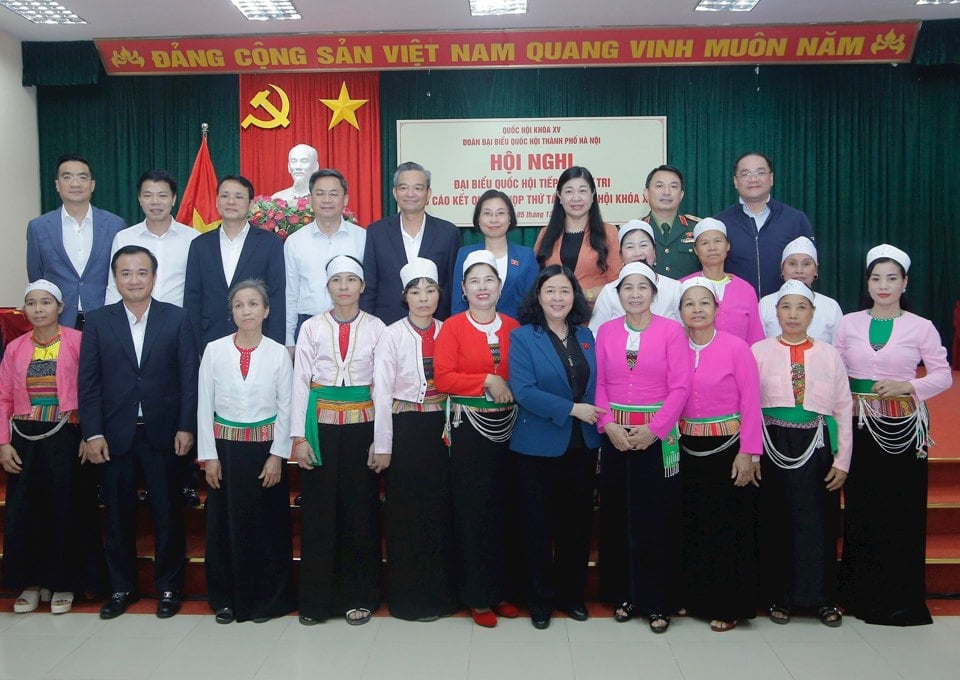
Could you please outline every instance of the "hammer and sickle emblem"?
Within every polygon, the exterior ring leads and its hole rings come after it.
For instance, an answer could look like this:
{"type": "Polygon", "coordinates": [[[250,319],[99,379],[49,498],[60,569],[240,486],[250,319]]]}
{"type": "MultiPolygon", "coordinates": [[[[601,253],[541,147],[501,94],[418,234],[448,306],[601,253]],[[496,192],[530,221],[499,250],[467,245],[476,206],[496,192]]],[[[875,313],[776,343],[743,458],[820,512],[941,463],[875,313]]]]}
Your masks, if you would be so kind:
{"type": "Polygon", "coordinates": [[[240,126],[245,130],[251,125],[264,129],[270,129],[289,126],[290,122],[289,118],[290,106],[288,97],[284,90],[273,84],[268,85],[276,92],[280,99],[280,106],[279,110],[270,99],[270,90],[259,91],[249,102],[252,107],[264,109],[272,118],[268,120],[260,119],[249,113],[243,120],[240,126]]]}

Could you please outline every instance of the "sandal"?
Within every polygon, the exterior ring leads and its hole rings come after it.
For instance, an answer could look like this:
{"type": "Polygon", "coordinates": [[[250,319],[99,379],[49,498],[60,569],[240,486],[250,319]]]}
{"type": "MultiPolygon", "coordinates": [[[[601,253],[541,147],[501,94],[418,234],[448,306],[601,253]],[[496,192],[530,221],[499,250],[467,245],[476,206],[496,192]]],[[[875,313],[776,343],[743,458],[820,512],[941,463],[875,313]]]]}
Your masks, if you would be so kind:
{"type": "Polygon", "coordinates": [[[774,624],[785,625],[789,623],[791,619],[791,613],[788,608],[773,604],[768,609],[768,617],[774,624]]]}
{"type": "Polygon", "coordinates": [[[719,620],[712,620],[709,625],[711,630],[714,632],[726,632],[734,629],[738,624],[738,620],[727,621],[719,620]]]}
{"type": "Polygon", "coordinates": [[[48,602],[51,598],[51,590],[35,586],[24,590],[14,603],[13,611],[16,613],[28,613],[37,609],[40,601],[48,602]]]}
{"type": "Polygon", "coordinates": [[[650,630],[655,633],[660,634],[666,632],[670,624],[670,617],[660,614],[650,614],[648,617],[650,630]]]}
{"type": "Polygon", "coordinates": [[[55,615],[67,613],[71,611],[74,598],[74,592],[61,591],[63,592],[55,592],[52,594],[51,607],[51,613],[55,615]]]}
{"type": "Polygon", "coordinates": [[[832,628],[840,627],[842,624],[842,615],[838,608],[834,606],[821,606],[818,611],[818,615],[821,622],[825,625],[832,628]]]}
{"type": "Polygon", "coordinates": [[[358,626],[367,623],[371,618],[372,614],[369,609],[363,607],[346,610],[345,617],[346,621],[349,625],[358,626]]]}
{"type": "Polygon", "coordinates": [[[630,620],[634,617],[634,605],[625,601],[614,611],[614,620],[617,622],[626,622],[630,620]]]}

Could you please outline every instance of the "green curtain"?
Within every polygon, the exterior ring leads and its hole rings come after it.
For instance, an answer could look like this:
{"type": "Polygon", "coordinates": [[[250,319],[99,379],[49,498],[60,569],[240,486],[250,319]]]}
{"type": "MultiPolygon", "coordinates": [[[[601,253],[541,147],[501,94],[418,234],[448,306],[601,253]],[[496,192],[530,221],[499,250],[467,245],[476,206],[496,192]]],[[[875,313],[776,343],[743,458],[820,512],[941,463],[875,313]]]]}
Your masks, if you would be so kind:
{"type": "MultiPolygon", "coordinates": [[[[863,255],[869,246],[886,240],[906,249],[914,259],[909,291],[915,311],[934,320],[949,347],[953,304],[960,293],[960,271],[956,266],[960,237],[947,220],[960,213],[960,126],[955,122],[960,105],[957,22],[927,22],[921,31],[916,60],[939,65],[761,66],[466,70],[386,72],[381,74],[381,114],[385,211],[395,210],[389,182],[396,158],[396,121],[400,119],[654,115],[668,116],[668,161],[682,169],[686,179],[684,211],[703,216],[715,214],[735,201],[730,163],[744,150],[759,149],[775,161],[775,197],[808,212],[822,253],[820,290],[837,298],[846,311],[857,308],[863,293],[863,255]]],[[[69,150],[84,153],[93,163],[98,183],[94,202],[135,222],[141,218],[133,187],[141,171],[153,167],[167,168],[185,185],[198,146],[200,122],[211,123],[210,150],[219,174],[238,169],[238,93],[236,76],[158,77],[103,77],[96,84],[61,86],[54,83],[81,82],[93,63],[74,42],[66,45],[60,59],[53,45],[24,44],[24,56],[37,85],[43,206],[46,211],[59,205],[52,183],[56,156],[69,150]],[[76,58],[76,73],[70,73],[63,61],[76,58]],[[42,76],[44,62],[50,65],[49,77],[42,76]]],[[[536,230],[528,228],[512,235],[517,241],[532,245],[536,230]]],[[[639,190],[649,168],[637,167],[635,181],[639,190]]],[[[476,242],[476,236],[467,230],[464,241],[476,242]]]]}
{"type": "MultiPolygon", "coordinates": [[[[869,246],[887,240],[908,250],[914,260],[909,290],[915,311],[934,320],[949,347],[953,304],[960,293],[960,275],[956,266],[960,240],[944,217],[960,213],[960,155],[960,129],[955,120],[960,101],[960,68],[875,65],[809,67],[703,67],[390,72],[381,74],[381,102],[385,205],[396,208],[389,193],[391,169],[401,160],[396,157],[396,121],[400,119],[657,115],[668,116],[668,161],[683,170],[686,182],[683,211],[703,216],[714,215],[737,200],[732,183],[732,162],[742,151],[763,150],[775,162],[775,197],[807,212],[813,224],[821,256],[820,291],[837,298],[845,310],[857,309],[863,294],[863,258],[869,246]]],[[[531,246],[537,229],[525,228],[514,238],[531,246]]],[[[635,181],[639,191],[650,168],[637,167],[635,181]]],[[[464,233],[466,242],[477,242],[475,234],[464,233]]]]}
{"type": "Polygon", "coordinates": [[[238,124],[239,116],[238,77],[229,76],[158,77],[108,77],[96,86],[65,87],[41,86],[37,90],[40,168],[42,180],[41,199],[44,212],[55,208],[60,204],[54,185],[56,159],[63,153],[76,152],[89,158],[97,181],[93,204],[119,214],[131,225],[143,219],[136,197],[136,181],[145,170],[156,168],[168,170],[178,179],[181,193],[187,182],[201,139],[201,123],[210,123],[208,143],[214,165],[219,175],[238,172],[239,166],[238,124]]]}

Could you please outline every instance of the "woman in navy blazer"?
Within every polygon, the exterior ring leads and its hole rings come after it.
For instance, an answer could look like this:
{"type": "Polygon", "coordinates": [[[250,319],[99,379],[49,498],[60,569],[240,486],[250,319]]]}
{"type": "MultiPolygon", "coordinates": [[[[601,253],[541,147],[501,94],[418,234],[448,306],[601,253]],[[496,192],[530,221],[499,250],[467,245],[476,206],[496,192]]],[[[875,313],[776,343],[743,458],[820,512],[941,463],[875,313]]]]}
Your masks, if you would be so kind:
{"type": "Polygon", "coordinates": [[[519,408],[510,447],[516,454],[523,523],[526,593],[534,628],[546,628],[556,607],[577,621],[587,620],[587,611],[583,603],[590,541],[593,483],[600,440],[595,424],[602,410],[592,405],[597,380],[593,332],[583,325],[590,318],[589,306],[571,269],[561,265],[550,265],[540,272],[520,306],[519,317],[524,325],[512,332],[510,350],[510,386],[519,408]]]}
{"type": "MultiPolygon", "coordinates": [[[[497,266],[502,284],[501,294],[496,306],[497,311],[517,319],[519,305],[536,278],[539,267],[532,248],[509,242],[506,234],[518,226],[515,209],[509,197],[501,191],[492,189],[483,193],[477,201],[473,216],[473,227],[484,236],[484,240],[477,244],[461,247],[457,255],[454,271],[461,272],[467,256],[472,252],[483,249],[493,252],[497,260],[497,266]]],[[[466,298],[461,295],[452,295],[451,314],[456,314],[467,310],[466,298]]]]}

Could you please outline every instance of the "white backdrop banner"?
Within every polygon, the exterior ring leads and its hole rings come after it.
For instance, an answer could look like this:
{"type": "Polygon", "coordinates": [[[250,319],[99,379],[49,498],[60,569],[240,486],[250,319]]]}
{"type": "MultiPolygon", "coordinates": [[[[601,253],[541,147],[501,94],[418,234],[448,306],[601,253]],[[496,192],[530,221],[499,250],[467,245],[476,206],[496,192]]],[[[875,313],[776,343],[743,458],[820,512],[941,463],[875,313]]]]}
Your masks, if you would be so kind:
{"type": "Polygon", "coordinates": [[[585,166],[593,174],[604,221],[619,224],[648,213],[642,197],[644,179],[651,169],[666,162],[666,117],[597,117],[591,118],[398,120],[398,162],[416,161],[431,172],[432,197],[427,211],[460,226],[472,226],[472,215],[477,198],[487,189],[498,188],[512,198],[520,226],[544,226],[549,218],[559,176],[568,166],[585,166]]]}

